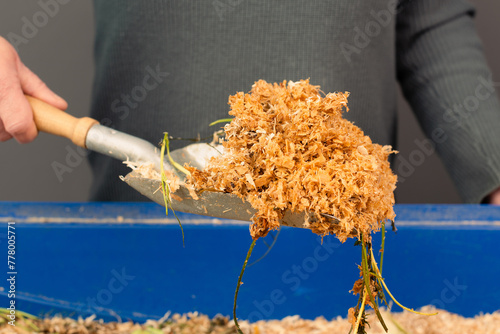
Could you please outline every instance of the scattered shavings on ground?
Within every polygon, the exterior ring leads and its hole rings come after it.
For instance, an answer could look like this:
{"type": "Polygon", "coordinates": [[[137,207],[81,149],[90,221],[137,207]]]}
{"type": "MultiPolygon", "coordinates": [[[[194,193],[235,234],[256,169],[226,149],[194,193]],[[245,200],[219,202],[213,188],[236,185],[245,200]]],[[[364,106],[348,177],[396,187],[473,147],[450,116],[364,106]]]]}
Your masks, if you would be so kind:
{"type": "Polygon", "coordinates": [[[360,237],[360,233],[369,238],[370,232],[379,230],[381,221],[395,219],[393,208],[396,177],[392,172],[387,158],[393,152],[391,147],[375,144],[356,126],[342,117],[343,109],[347,110],[347,93],[330,93],[322,96],[319,86],[312,86],[308,80],[270,84],[261,80],[255,83],[248,95],[241,92],[229,97],[230,113],[235,118],[225,126],[224,154],[211,160],[203,172],[191,167],[192,177],[190,181],[199,189],[208,189],[236,194],[247,201],[257,210],[250,229],[252,237],[256,239],[279,227],[279,221],[287,209],[297,212],[310,212],[307,223],[313,232],[321,235],[334,234],[343,242],[349,237],[360,237]],[[328,214],[338,218],[338,222],[319,214],[328,214]]]}
{"type": "MultiPolygon", "coordinates": [[[[93,316],[86,319],[75,320],[68,318],[55,317],[44,319],[17,319],[15,327],[7,324],[5,317],[0,317],[0,333],[49,333],[72,334],[103,333],[101,334],[122,333],[145,334],[166,333],[177,334],[231,334],[236,333],[234,325],[228,318],[219,316],[212,319],[194,312],[183,316],[176,314],[162,321],[148,320],[144,325],[130,322],[115,322],[105,323],[101,321],[96,321],[93,316]]],[[[495,334],[500,333],[500,312],[489,314],[479,315],[473,318],[466,318],[440,309],[439,314],[433,317],[417,316],[408,312],[398,313],[383,313],[389,327],[389,333],[434,334],[442,333],[453,334],[495,334]]],[[[350,330],[350,323],[345,319],[339,318],[328,321],[321,317],[314,320],[304,320],[295,315],[279,320],[261,321],[250,324],[244,320],[240,322],[243,333],[248,334],[312,333],[317,334],[346,333],[350,330]]],[[[385,333],[378,323],[369,321],[374,325],[366,331],[373,334],[385,333]]],[[[434,309],[425,306],[422,310],[428,312],[434,309]]],[[[373,318],[374,314],[369,314],[367,318],[373,318]]]]}

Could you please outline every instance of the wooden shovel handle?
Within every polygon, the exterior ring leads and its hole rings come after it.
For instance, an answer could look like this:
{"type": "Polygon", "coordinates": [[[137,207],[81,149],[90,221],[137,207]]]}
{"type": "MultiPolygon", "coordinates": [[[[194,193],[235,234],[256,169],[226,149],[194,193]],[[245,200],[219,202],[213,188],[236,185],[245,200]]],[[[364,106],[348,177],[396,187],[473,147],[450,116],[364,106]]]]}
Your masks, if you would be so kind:
{"type": "Polygon", "coordinates": [[[88,131],[94,125],[99,123],[90,117],[76,118],[63,111],[56,108],[40,100],[30,96],[26,96],[33,110],[34,120],[38,130],[44,132],[64,137],[70,139],[75,144],[83,148],[87,148],[85,142],[88,131]]]}

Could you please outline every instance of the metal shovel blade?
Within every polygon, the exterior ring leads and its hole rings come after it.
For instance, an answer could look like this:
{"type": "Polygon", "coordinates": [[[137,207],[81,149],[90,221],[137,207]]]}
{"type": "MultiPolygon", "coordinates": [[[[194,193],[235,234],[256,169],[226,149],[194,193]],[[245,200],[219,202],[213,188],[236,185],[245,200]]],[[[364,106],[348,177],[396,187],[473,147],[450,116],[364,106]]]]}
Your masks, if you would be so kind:
{"type": "MultiPolygon", "coordinates": [[[[211,191],[204,191],[197,194],[198,199],[193,199],[185,186],[182,186],[172,195],[171,208],[176,211],[234,220],[250,221],[256,210],[247,202],[235,195],[227,193],[211,191]]],[[[210,145],[200,143],[198,144],[192,144],[180,149],[171,152],[172,159],[182,165],[189,163],[190,165],[199,169],[203,169],[211,157],[222,153],[222,147],[214,147],[210,145]]],[[[165,205],[164,199],[161,189],[161,181],[158,179],[152,179],[144,177],[135,170],[126,175],[123,179],[126,183],[139,192],[153,201],[163,206],[165,205]]],[[[304,227],[305,213],[294,213],[287,211],[281,222],[283,225],[295,227],[304,227]]]]}

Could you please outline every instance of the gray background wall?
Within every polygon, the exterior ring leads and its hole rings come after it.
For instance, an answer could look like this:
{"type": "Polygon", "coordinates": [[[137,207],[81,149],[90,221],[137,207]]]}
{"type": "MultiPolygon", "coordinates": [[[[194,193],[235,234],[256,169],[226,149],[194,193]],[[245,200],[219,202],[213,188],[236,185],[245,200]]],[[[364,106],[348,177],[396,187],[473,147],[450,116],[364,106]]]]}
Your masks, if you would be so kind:
{"type": "MultiPolygon", "coordinates": [[[[19,46],[19,53],[23,62],[42,78],[52,89],[67,100],[70,106],[68,112],[79,117],[87,115],[89,110],[92,80],[94,68],[92,56],[94,27],[93,22],[92,1],[72,1],[60,6],[58,13],[49,18],[48,22],[25,44],[19,46]]],[[[42,133],[34,142],[27,145],[21,145],[14,141],[0,143],[0,201],[85,201],[90,187],[91,173],[86,161],[79,163],[59,181],[51,166],[54,161],[64,163],[69,149],[75,148],[69,141],[42,133]]],[[[460,203],[459,198],[437,155],[432,153],[403,183],[398,184],[397,197],[399,203],[460,203]]],[[[475,0],[478,11],[476,22],[479,34],[483,41],[486,55],[493,72],[494,81],[500,81],[500,47],[499,43],[500,23],[497,16],[500,12],[500,2],[495,1],[475,0]]],[[[5,37],[11,32],[21,35],[22,17],[31,18],[42,9],[37,1],[11,1],[0,2],[0,35],[5,37]]],[[[413,150],[419,149],[415,142],[424,138],[413,116],[404,101],[400,98],[400,111],[399,150],[402,157],[408,158],[413,150]]]]}

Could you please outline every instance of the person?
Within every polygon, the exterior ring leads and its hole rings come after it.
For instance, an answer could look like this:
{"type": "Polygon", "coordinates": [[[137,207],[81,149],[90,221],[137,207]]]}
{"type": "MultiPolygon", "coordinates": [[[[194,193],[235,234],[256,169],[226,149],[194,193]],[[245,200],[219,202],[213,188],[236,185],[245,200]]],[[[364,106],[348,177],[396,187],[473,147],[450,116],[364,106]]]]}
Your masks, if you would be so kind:
{"type": "MultiPolygon", "coordinates": [[[[396,91],[398,82],[424,130],[443,160],[463,200],[468,203],[486,202],[500,205],[500,106],[473,22],[474,8],[464,0],[392,0],[316,2],[293,1],[273,2],[258,0],[219,0],[201,3],[161,0],[147,2],[128,0],[95,0],[96,35],[95,48],[96,71],[91,115],[103,124],[157,143],[165,131],[180,138],[209,137],[213,129],[207,125],[214,120],[227,117],[227,97],[237,91],[248,91],[253,82],[263,78],[269,82],[308,79],[326,92],[342,90],[351,92],[347,117],[358,125],[377,143],[394,145],[396,134],[396,91]]],[[[22,143],[30,142],[37,134],[24,94],[35,96],[61,109],[67,108],[66,102],[46,87],[40,79],[23,65],[15,51],[4,38],[0,38],[0,141],[13,138],[22,143]]],[[[139,196],[116,177],[128,172],[121,163],[104,156],[91,153],[89,158],[94,174],[91,199],[96,200],[140,200],[139,196]]],[[[174,141],[172,149],[190,142],[174,141]]]]}

